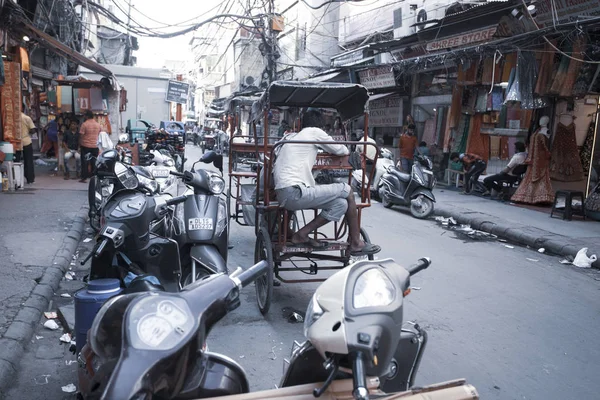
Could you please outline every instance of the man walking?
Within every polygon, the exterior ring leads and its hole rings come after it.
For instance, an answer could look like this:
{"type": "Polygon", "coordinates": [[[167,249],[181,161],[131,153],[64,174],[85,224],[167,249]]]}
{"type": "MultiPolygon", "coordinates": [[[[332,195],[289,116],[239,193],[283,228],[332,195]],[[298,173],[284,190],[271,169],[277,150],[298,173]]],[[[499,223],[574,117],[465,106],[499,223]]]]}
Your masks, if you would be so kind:
{"type": "Polygon", "coordinates": [[[75,122],[71,122],[70,125],[64,133],[63,140],[62,144],[65,150],[64,161],[65,171],[65,175],[64,179],[68,180],[70,176],[69,165],[69,161],[71,158],[75,158],[76,166],[76,171],[80,170],[81,158],[79,151],[79,135],[77,132],[77,125],[75,122]]]}
{"type": "Polygon", "coordinates": [[[94,116],[91,111],[87,111],[85,116],[86,120],[81,126],[80,131],[80,136],[79,140],[81,151],[81,178],[79,182],[86,183],[87,178],[91,176],[89,171],[93,170],[93,161],[85,159],[87,154],[97,157],[99,153],[99,150],[97,146],[99,134],[101,130],[101,126],[98,122],[94,120],[94,116]]]}
{"type": "Polygon", "coordinates": [[[407,173],[411,173],[414,157],[415,150],[417,147],[417,137],[414,135],[415,125],[411,124],[412,125],[408,125],[406,131],[400,136],[399,143],[400,161],[403,172],[407,173]]]}
{"type": "Polygon", "coordinates": [[[484,179],[483,183],[487,190],[483,195],[491,195],[492,190],[498,193],[502,192],[503,183],[513,183],[520,177],[514,174],[515,168],[524,164],[527,157],[526,148],[524,142],[515,142],[515,153],[505,168],[500,173],[489,176],[484,179]]]}
{"type": "Polygon", "coordinates": [[[31,136],[35,131],[35,125],[31,118],[23,112],[21,114],[21,129],[22,151],[25,178],[28,184],[33,184],[35,180],[33,149],[31,136]]]}

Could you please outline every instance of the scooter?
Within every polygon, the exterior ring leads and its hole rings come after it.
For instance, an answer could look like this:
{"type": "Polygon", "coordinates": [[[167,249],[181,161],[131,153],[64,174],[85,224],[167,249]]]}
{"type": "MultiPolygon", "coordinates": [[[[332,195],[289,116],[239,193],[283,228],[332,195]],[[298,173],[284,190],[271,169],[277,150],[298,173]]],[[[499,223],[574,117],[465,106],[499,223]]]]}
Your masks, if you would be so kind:
{"type": "Polygon", "coordinates": [[[384,207],[389,208],[395,205],[398,205],[410,207],[411,214],[416,218],[423,219],[433,214],[435,198],[432,191],[436,183],[436,179],[432,171],[433,166],[432,162],[427,156],[421,155],[415,155],[414,162],[411,173],[409,174],[403,172],[396,166],[389,166],[386,172],[381,178],[378,188],[379,196],[384,207]]]}
{"type": "Polygon", "coordinates": [[[479,399],[475,388],[460,381],[432,388],[409,391],[402,396],[386,396],[384,379],[390,387],[403,388],[414,379],[419,360],[398,351],[398,343],[402,341],[403,298],[410,293],[410,277],[430,265],[429,259],[421,259],[413,268],[405,269],[390,258],[376,262],[361,261],[335,273],[317,289],[308,306],[304,326],[304,333],[314,350],[315,359],[308,359],[298,352],[292,357],[279,389],[249,393],[249,384],[244,371],[237,362],[223,355],[204,351],[202,347],[212,327],[240,304],[240,291],[263,275],[271,266],[264,260],[242,272],[240,267],[230,275],[217,274],[191,284],[178,293],[166,293],[159,290],[116,296],[106,302],[97,315],[88,334],[89,339],[78,356],[78,379],[81,399],[213,399],[234,394],[236,399],[306,399],[310,398],[367,400],[372,396],[383,399],[479,399]],[[321,377],[323,370],[327,379],[314,381],[321,377]]]}
{"type": "Polygon", "coordinates": [[[146,167],[150,172],[158,184],[160,193],[166,193],[171,194],[174,198],[178,193],[178,179],[174,176],[170,174],[170,171],[176,171],[175,162],[171,156],[160,151],[156,150],[151,150],[152,160],[149,166],[146,167]]]}
{"type": "MultiPolygon", "coordinates": [[[[389,167],[394,165],[393,158],[393,154],[388,149],[382,148],[374,169],[373,179],[372,183],[369,182],[369,178],[373,170],[372,162],[367,161],[367,166],[366,170],[367,174],[365,178],[365,185],[370,188],[372,198],[377,198],[379,191],[378,191],[380,179],[386,172],[389,167]]],[[[352,186],[355,191],[359,192],[361,183],[363,178],[363,169],[357,169],[352,172],[352,186]]]]}

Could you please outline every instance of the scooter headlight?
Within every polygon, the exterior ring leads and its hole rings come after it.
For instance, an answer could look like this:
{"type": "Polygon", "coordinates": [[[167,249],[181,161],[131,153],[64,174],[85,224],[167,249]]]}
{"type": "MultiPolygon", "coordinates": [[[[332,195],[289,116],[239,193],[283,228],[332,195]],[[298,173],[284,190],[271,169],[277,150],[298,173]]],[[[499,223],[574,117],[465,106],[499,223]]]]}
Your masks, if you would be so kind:
{"type": "Polygon", "coordinates": [[[308,337],[308,331],[313,324],[323,315],[324,311],[320,306],[316,297],[314,294],[308,305],[307,310],[305,316],[303,330],[305,337],[308,337]]]}
{"type": "Polygon", "coordinates": [[[353,289],[353,307],[356,309],[371,307],[380,307],[389,305],[394,301],[396,289],[385,273],[380,268],[371,268],[362,273],[358,278],[353,289]]]}
{"type": "Polygon", "coordinates": [[[219,195],[224,192],[225,186],[225,182],[223,178],[217,175],[211,175],[210,177],[209,184],[209,188],[213,194],[218,195],[219,195]]]}

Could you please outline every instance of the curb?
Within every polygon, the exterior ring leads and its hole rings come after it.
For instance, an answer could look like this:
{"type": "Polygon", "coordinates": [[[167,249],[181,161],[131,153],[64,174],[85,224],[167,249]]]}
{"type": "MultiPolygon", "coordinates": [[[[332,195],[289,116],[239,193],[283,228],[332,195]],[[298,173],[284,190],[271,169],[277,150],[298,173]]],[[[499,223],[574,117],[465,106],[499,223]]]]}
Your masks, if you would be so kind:
{"type": "Polygon", "coordinates": [[[59,285],[70,264],[72,257],[76,250],[83,234],[88,215],[87,201],[80,209],[73,220],[72,226],[65,237],[61,247],[56,253],[50,265],[46,268],[40,281],[34,288],[4,335],[0,340],[0,398],[2,397],[6,388],[12,381],[14,375],[18,370],[21,358],[24,352],[26,344],[32,337],[43,312],[47,309],[48,305],[59,285]]]}
{"type": "MultiPolygon", "coordinates": [[[[528,246],[536,250],[540,248],[545,248],[546,252],[558,255],[563,257],[568,256],[575,257],[577,253],[581,248],[585,247],[589,248],[588,254],[596,254],[600,255],[600,247],[596,244],[592,244],[537,228],[513,223],[487,214],[463,209],[450,209],[442,207],[434,209],[435,216],[452,217],[460,224],[468,224],[474,229],[493,234],[497,236],[515,243],[528,246]]],[[[593,268],[600,269],[600,259],[592,264],[593,268]]]]}

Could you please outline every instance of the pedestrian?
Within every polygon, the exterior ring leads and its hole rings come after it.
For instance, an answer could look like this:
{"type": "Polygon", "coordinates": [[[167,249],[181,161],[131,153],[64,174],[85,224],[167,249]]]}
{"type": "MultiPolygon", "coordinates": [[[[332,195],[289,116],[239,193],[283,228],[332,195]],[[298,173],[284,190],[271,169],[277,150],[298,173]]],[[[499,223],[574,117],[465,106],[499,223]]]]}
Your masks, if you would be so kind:
{"type": "Polygon", "coordinates": [[[484,179],[483,183],[487,190],[483,195],[486,196],[491,195],[493,191],[500,193],[503,187],[503,183],[513,184],[519,177],[518,175],[514,174],[515,168],[524,164],[527,157],[526,148],[524,142],[515,142],[515,153],[505,168],[500,173],[489,176],[484,179]]]}
{"type": "Polygon", "coordinates": [[[429,157],[430,155],[430,151],[428,147],[426,142],[423,141],[419,143],[419,145],[415,151],[415,154],[417,154],[429,157]]]}
{"type": "Polygon", "coordinates": [[[43,145],[40,151],[42,153],[46,153],[46,157],[50,158],[48,153],[51,148],[54,152],[54,158],[58,159],[59,157],[58,135],[59,125],[55,119],[49,121],[44,129],[46,134],[46,141],[44,141],[43,145]]]}
{"type": "Polygon", "coordinates": [[[463,194],[470,194],[471,192],[473,183],[478,181],[480,175],[486,169],[487,165],[485,161],[478,155],[469,153],[464,153],[460,154],[455,152],[450,155],[450,159],[454,162],[461,162],[463,166],[464,176],[464,189],[463,194]]]}
{"type": "Polygon", "coordinates": [[[399,142],[400,162],[402,170],[407,173],[411,173],[413,163],[415,150],[417,146],[417,139],[414,134],[415,126],[416,125],[412,124],[407,126],[407,128],[404,133],[400,137],[399,142]]]}
{"type": "Polygon", "coordinates": [[[99,151],[97,145],[101,127],[99,123],[95,121],[93,113],[91,111],[87,111],[85,115],[86,121],[80,126],[80,136],[79,140],[81,152],[81,171],[80,182],[86,183],[87,178],[91,176],[90,173],[93,169],[94,164],[92,159],[85,158],[88,154],[94,157],[98,157],[99,151]]]}
{"type": "Polygon", "coordinates": [[[71,122],[69,126],[65,131],[63,135],[63,139],[62,144],[65,151],[64,159],[65,173],[64,179],[68,180],[70,176],[69,165],[69,161],[71,158],[75,158],[76,168],[76,173],[78,177],[81,174],[79,173],[81,166],[81,156],[79,150],[79,134],[77,131],[77,126],[76,122],[71,122]]]}
{"type": "Polygon", "coordinates": [[[22,154],[24,169],[24,174],[28,184],[33,184],[35,180],[33,149],[31,135],[35,133],[35,125],[33,120],[23,112],[21,114],[21,130],[22,150],[22,154]]]}

